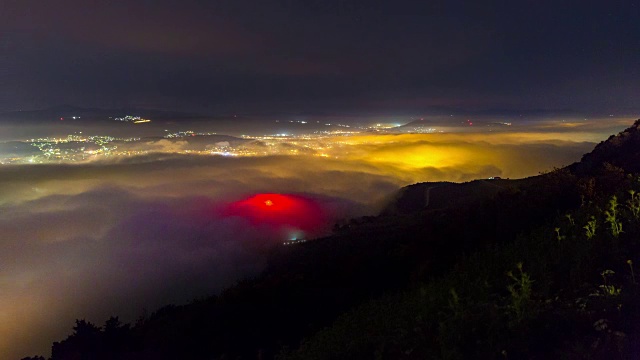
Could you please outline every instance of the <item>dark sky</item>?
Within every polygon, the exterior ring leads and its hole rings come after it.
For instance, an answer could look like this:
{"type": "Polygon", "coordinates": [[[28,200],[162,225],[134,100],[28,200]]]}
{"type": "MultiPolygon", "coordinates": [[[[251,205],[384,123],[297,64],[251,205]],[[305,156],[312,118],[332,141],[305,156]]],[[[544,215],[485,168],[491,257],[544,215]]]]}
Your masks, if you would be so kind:
{"type": "Polygon", "coordinates": [[[63,104],[93,107],[119,107],[128,106],[219,113],[321,112],[339,114],[397,114],[415,112],[487,112],[570,111],[582,113],[632,114],[640,111],[640,1],[566,1],[528,0],[524,1],[292,0],[138,0],[0,0],[0,111],[41,108],[63,104]]]}

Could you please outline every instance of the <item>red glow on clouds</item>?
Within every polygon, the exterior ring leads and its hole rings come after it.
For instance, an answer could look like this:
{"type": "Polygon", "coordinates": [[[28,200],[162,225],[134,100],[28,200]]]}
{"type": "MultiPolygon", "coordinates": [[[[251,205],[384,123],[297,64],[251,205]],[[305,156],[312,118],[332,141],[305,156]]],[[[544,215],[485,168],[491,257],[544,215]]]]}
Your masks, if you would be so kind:
{"type": "Polygon", "coordinates": [[[328,214],[320,205],[316,200],[297,195],[273,194],[258,194],[251,197],[231,203],[226,208],[222,214],[226,216],[235,216],[245,218],[253,225],[289,229],[293,228],[312,233],[317,232],[325,228],[328,222],[328,214]]]}

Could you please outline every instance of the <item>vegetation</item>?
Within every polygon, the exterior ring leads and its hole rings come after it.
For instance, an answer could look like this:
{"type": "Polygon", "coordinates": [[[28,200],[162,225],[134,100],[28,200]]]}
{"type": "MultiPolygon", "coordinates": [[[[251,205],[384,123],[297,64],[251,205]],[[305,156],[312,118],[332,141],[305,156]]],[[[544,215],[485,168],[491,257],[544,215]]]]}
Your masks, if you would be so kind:
{"type": "Polygon", "coordinates": [[[499,358],[631,358],[638,339],[637,323],[640,318],[639,288],[634,276],[633,262],[624,257],[640,258],[638,221],[631,211],[616,213],[616,221],[634,228],[634,234],[608,233],[595,236],[596,219],[610,219],[615,200],[603,204],[592,204],[578,208],[571,215],[577,221],[573,225],[566,216],[557,218],[556,225],[544,226],[518,238],[515,242],[483,250],[458,262],[453,271],[414,290],[361,306],[339,318],[332,326],[305,340],[297,351],[282,351],[280,359],[318,359],[357,358],[499,358]],[[580,221],[586,222],[586,234],[575,230],[580,221]],[[562,228],[568,235],[558,242],[558,227],[562,228]],[[619,275],[626,265],[628,276],[619,275]],[[381,325],[371,330],[372,323],[381,325]],[[609,210],[600,211],[605,204],[609,210]],[[526,271],[524,264],[532,264],[526,271]],[[624,241],[616,241],[620,235],[624,241]]]}

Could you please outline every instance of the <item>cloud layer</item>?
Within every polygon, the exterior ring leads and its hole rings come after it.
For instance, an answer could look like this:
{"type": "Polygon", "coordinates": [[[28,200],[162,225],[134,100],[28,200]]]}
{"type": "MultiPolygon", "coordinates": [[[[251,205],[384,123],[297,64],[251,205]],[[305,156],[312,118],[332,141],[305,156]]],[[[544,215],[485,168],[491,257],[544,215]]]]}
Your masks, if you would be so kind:
{"type": "Polygon", "coordinates": [[[372,213],[399,187],[421,181],[464,181],[492,176],[523,177],[576,161],[593,147],[590,136],[580,136],[575,133],[546,131],[533,133],[386,135],[323,139],[331,146],[325,158],[316,152],[293,156],[240,157],[199,156],[163,153],[76,165],[3,166],[0,170],[0,358],[16,358],[40,352],[46,355],[52,341],[66,337],[76,317],[100,323],[115,313],[130,321],[145,308],[152,310],[166,303],[180,303],[218,291],[243,277],[257,274],[263,268],[265,251],[282,243],[292,224],[276,221],[256,221],[242,212],[228,211],[230,205],[259,193],[293,194],[312,203],[326,215],[326,224],[311,228],[310,237],[324,234],[337,219],[372,213]]]}

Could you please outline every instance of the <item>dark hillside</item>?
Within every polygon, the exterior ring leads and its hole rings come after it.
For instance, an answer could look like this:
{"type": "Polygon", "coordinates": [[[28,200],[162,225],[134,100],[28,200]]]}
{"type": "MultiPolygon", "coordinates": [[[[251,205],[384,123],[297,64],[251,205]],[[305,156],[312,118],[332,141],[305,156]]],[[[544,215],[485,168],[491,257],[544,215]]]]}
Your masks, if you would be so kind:
{"type": "Polygon", "coordinates": [[[408,186],[401,189],[393,200],[380,214],[385,215],[409,214],[429,209],[429,210],[468,206],[492,199],[499,193],[506,191],[512,191],[517,188],[521,188],[527,184],[536,182],[535,178],[513,180],[503,179],[488,179],[476,180],[465,183],[435,182],[420,183],[408,186]]]}
{"type": "Polygon", "coordinates": [[[633,125],[617,135],[612,135],[606,140],[597,145],[592,152],[586,154],[582,157],[581,161],[570,166],[571,171],[579,175],[593,174],[600,167],[606,163],[622,168],[626,173],[636,173],[640,172],[640,120],[637,120],[633,125]]]}

